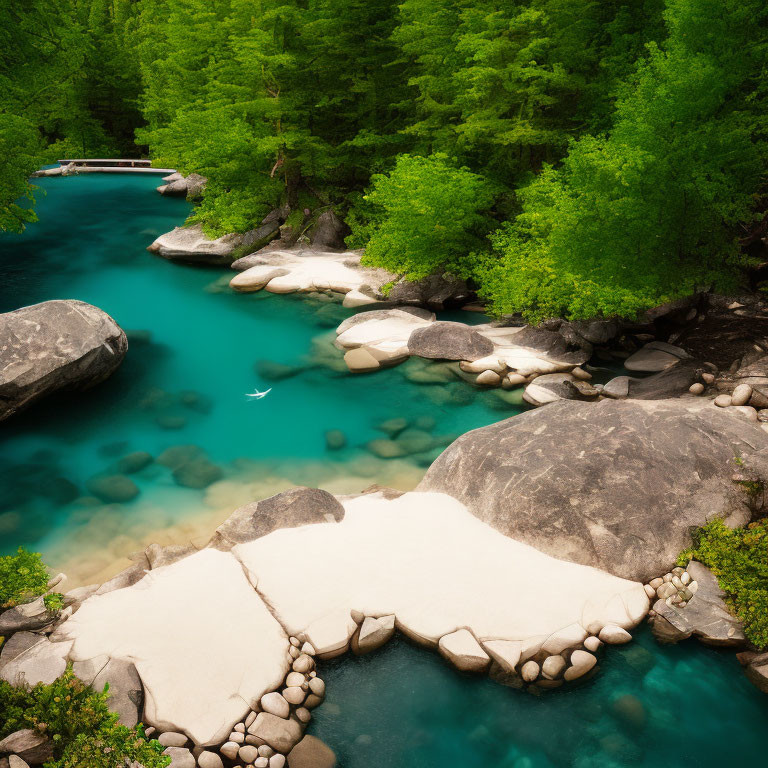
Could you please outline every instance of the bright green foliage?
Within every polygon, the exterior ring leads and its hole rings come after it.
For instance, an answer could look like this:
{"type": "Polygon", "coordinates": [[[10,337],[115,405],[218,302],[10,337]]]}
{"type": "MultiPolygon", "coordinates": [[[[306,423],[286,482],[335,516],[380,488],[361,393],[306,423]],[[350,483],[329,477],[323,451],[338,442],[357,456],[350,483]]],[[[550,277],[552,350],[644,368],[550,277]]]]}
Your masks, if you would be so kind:
{"type": "Polygon", "coordinates": [[[404,155],[399,157],[391,173],[374,175],[372,189],[364,198],[366,204],[360,208],[367,220],[363,225],[356,216],[352,218],[354,229],[349,243],[367,243],[364,263],[379,266],[412,280],[423,278],[433,273],[447,271],[460,276],[469,276],[472,270],[472,252],[484,246],[484,239],[494,224],[488,213],[492,207],[496,191],[493,184],[464,168],[456,168],[442,155],[433,155],[427,158],[404,155]]]}
{"type": "Polygon", "coordinates": [[[498,313],[521,311],[534,321],[550,316],[585,318],[601,314],[631,316],[646,308],[705,287],[733,288],[736,281],[734,266],[738,263],[737,225],[749,221],[755,193],[759,190],[764,149],[760,110],[765,102],[755,102],[754,77],[768,62],[768,36],[759,34],[747,18],[766,18],[768,10],[760,3],[714,2],[710,0],[669,0],[666,18],[670,36],[662,48],[652,43],[617,103],[613,129],[607,136],[586,136],[574,142],[560,169],[549,167],[519,193],[523,212],[494,239],[500,259],[485,280],[484,291],[498,313]]]}
{"type": "Polygon", "coordinates": [[[42,163],[65,156],[114,156],[123,152],[134,154],[133,132],[139,119],[136,103],[141,84],[134,56],[130,51],[127,29],[132,13],[132,2],[126,0],[6,0],[0,6],[0,230],[19,231],[35,217],[27,205],[18,206],[17,201],[23,197],[32,202],[32,187],[27,180],[30,173],[42,163]]]}
{"type": "Polygon", "coordinates": [[[728,597],[730,606],[743,625],[746,636],[758,648],[768,647],[768,519],[753,523],[744,528],[730,529],[721,519],[715,519],[694,534],[694,546],[681,554],[678,562],[685,566],[691,558],[702,562],[717,576],[719,585],[728,597]]]}
{"type": "Polygon", "coordinates": [[[15,555],[0,556],[0,608],[8,608],[28,601],[46,592],[48,582],[50,578],[48,571],[41,558],[40,554],[28,552],[20,547],[15,555]]]}
{"type": "Polygon", "coordinates": [[[44,764],[46,768],[123,768],[131,761],[136,761],[146,768],[166,768],[172,759],[162,753],[164,747],[155,740],[147,740],[141,726],[130,728],[117,724],[118,715],[109,711],[107,704],[107,686],[102,693],[94,691],[79,680],[69,668],[64,674],[50,685],[38,684],[31,688],[15,687],[4,681],[0,681],[0,739],[17,730],[31,728],[45,733],[53,743],[54,759],[44,764]]]}

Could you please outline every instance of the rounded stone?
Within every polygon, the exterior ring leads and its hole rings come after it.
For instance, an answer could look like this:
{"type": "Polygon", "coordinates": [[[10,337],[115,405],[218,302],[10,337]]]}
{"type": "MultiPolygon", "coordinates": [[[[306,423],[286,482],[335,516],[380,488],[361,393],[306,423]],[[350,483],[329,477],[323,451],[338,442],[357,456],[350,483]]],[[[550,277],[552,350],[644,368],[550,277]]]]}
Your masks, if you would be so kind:
{"type": "Polygon", "coordinates": [[[261,756],[255,760],[254,764],[254,768],[268,768],[269,764],[268,758],[261,756]]]}
{"type": "Polygon", "coordinates": [[[714,374],[707,372],[702,373],[701,377],[704,382],[709,385],[713,384],[715,380],[714,374]]]}
{"type": "Polygon", "coordinates": [[[322,698],[314,694],[310,694],[306,699],[304,703],[305,707],[309,709],[312,709],[322,703],[322,698]]]}
{"type": "Polygon", "coordinates": [[[223,763],[220,756],[214,752],[204,751],[197,756],[197,761],[199,768],[223,768],[223,763]]]}
{"type": "Polygon", "coordinates": [[[182,747],[187,743],[188,739],[186,735],[181,733],[168,731],[161,734],[157,739],[162,746],[171,747],[182,747]]]}
{"type": "Polygon", "coordinates": [[[566,660],[560,655],[552,655],[545,659],[541,668],[542,675],[549,680],[554,680],[558,678],[566,667],[566,660]]]}
{"type": "Polygon", "coordinates": [[[572,369],[571,373],[577,380],[587,381],[592,379],[592,374],[582,368],[577,366],[576,368],[572,369]]]}
{"type": "Polygon", "coordinates": [[[289,639],[290,644],[295,647],[299,647],[300,645],[300,641],[295,637],[291,636],[289,639]]]}
{"type": "Polygon", "coordinates": [[[314,662],[310,655],[303,653],[293,662],[292,669],[295,671],[304,674],[308,673],[314,666],[314,662]]]}
{"type": "Polygon", "coordinates": [[[290,708],[288,703],[284,697],[278,692],[270,692],[261,697],[260,703],[263,711],[284,719],[288,718],[290,714],[290,708]]]}
{"type": "Polygon", "coordinates": [[[291,686],[292,687],[285,688],[282,693],[283,698],[289,703],[295,705],[299,705],[304,702],[305,694],[301,687],[291,686]]]}
{"type": "Polygon", "coordinates": [[[312,716],[309,710],[305,707],[300,707],[296,709],[294,714],[299,721],[306,724],[310,721],[312,716]]]}
{"type": "Polygon", "coordinates": [[[572,665],[564,672],[564,679],[568,681],[578,679],[591,670],[595,666],[597,659],[592,654],[582,650],[577,650],[572,653],[570,661],[572,665]]]}
{"type": "Polygon", "coordinates": [[[595,636],[590,636],[584,641],[584,645],[587,650],[591,652],[596,652],[603,644],[599,638],[595,636]]]}
{"type": "Polygon", "coordinates": [[[475,382],[479,385],[492,387],[501,385],[501,378],[498,373],[491,370],[486,370],[479,374],[475,382]]]}
{"type": "Polygon", "coordinates": [[[533,682],[538,678],[540,669],[539,664],[532,660],[528,660],[522,667],[520,672],[522,679],[526,682],[533,682]]]}
{"type": "Polygon", "coordinates": [[[703,393],[705,388],[701,382],[696,382],[689,387],[689,392],[694,395],[699,395],[703,393]]]}
{"type": "Polygon", "coordinates": [[[219,751],[226,757],[232,760],[236,759],[238,752],[240,748],[240,745],[234,742],[228,741],[221,747],[219,751]]]}
{"type": "Polygon", "coordinates": [[[731,405],[736,406],[742,406],[748,403],[752,395],[753,389],[749,384],[744,383],[738,385],[735,387],[731,396],[731,405]]]}
{"type": "Polygon", "coordinates": [[[714,404],[719,407],[729,407],[732,403],[732,399],[730,395],[722,394],[715,397],[714,404]]]}
{"type": "Polygon", "coordinates": [[[309,687],[312,693],[319,696],[323,697],[325,694],[325,689],[326,687],[324,681],[318,677],[314,677],[309,682],[309,687]]]}
{"type": "Polygon", "coordinates": [[[599,637],[600,640],[607,644],[623,644],[629,642],[632,638],[629,632],[618,626],[613,624],[608,624],[600,630],[599,637]]]}
{"type": "Polygon", "coordinates": [[[259,755],[268,758],[275,754],[274,750],[268,745],[265,744],[258,747],[258,751],[259,755]]]}
{"type": "Polygon", "coordinates": [[[305,675],[297,672],[290,672],[287,676],[285,682],[286,687],[300,687],[304,684],[306,680],[305,675]]]}
{"type": "Polygon", "coordinates": [[[239,759],[246,763],[252,763],[259,757],[258,750],[255,746],[251,745],[247,745],[240,747],[238,754],[239,759]]]}
{"type": "Polygon", "coordinates": [[[286,759],[284,755],[280,754],[274,754],[269,760],[269,768],[283,768],[286,764],[286,759]]]}

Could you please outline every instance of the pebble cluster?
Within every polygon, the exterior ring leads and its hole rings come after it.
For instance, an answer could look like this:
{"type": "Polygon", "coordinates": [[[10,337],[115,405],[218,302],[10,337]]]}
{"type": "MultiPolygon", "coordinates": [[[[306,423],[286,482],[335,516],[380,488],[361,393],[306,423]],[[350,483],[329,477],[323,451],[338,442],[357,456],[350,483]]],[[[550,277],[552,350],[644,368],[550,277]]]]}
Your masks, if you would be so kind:
{"type": "MultiPolygon", "coordinates": [[[[684,568],[678,566],[662,576],[653,579],[643,586],[650,600],[662,599],[670,606],[675,605],[683,608],[691,599],[698,589],[698,584],[684,568]]],[[[651,610],[648,615],[655,615],[655,611],[651,610]]]]}
{"type": "Polygon", "coordinates": [[[166,747],[165,753],[172,757],[172,768],[262,768],[285,768],[287,754],[300,742],[311,717],[311,710],[321,703],[325,695],[325,684],[315,671],[315,650],[309,642],[301,643],[297,637],[290,637],[289,655],[290,668],[281,690],[266,693],[242,721],[235,724],[226,742],[215,751],[213,747],[191,747],[187,735],[174,732],[152,733],[150,728],[147,733],[166,747]]]}
{"type": "Polygon", "coordinates": [[[518,688],[527,686],[533,692],[561,686],[565,682],[574,681],[585,676],[595,668],[597,663],[596,652],[605,644],[624,644],[631,640],[631,634],[617,625],[609,624],[600,629],[597,634],[589,634],[580,624],[574,624],[547,637],[527,641],[491,640],[478,641],[468,629],[460,629],[441,638],[438,645],[439,652],[460,671],[487,673],[498,682],[518,688]]]}
{"type": "Polygon", "coordinates": [[[743,383],[737,385],[731,394],[719,394],[714,401],[715,405],[719,407],[736,409],[748,419],[754,422],[762,422],[761,427],[768,432],[768,409],[766,399],[761,393],[756,391],[750,384],[743,383]]]}

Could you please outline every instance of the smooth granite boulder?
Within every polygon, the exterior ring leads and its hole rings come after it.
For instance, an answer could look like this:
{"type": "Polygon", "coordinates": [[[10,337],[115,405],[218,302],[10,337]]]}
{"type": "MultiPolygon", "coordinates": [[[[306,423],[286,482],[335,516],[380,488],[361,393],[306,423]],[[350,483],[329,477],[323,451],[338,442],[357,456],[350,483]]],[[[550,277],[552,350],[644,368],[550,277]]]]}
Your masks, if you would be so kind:
{"type": "Polygon", "coordinates": [[[441,321],[437,321],[424,327],[418,328],[411,333],[407,343],[410,354],[432,359],[460,360],[473,361],[488,356],[493,352],[494,346],[492,342],[467,325],[460,323],[441,321]]]}
{"type": "Polygon", "coordinates": [[[151,252],[167,259],[193,263],[204,263],[218,265],[229,265],[234,261],[236,251],[242,244],[243,236],[238,234],[227,234],[215,239],[208,238],[204,233],[200,223],[189,226],[178,227],[156,239],[147,249],[151,252]]]}
{"type": "Polygon", "coordinates": [[[113,319],[97,307],[76,300],[54,300],[26,307],[0,315],[0,420],[5,419],[39,399],[61,389],[85,389],[99,383],[110,376],[122,362],[128,347],[126,335],[113,319]]]}
{"type": "Polygon", "coordinates": [[[595,566],[622,577],[646,581],[664,571],[690,542],[689,530],[719,515],[732,525],[745,525],[762,504],[762,496],[750,496],[734,479],[735,470],[748,471],[755,480],[768,480],[768,434],[755,425],[703,400],[606,400],[596,403],[562,401],[465,434],[448,447],[432,465],[417,490],[448,493],[464,503],[473,514],[501,532],[553,556],[578,563],[595,566]]]}
{"type": "Polygon", "coordinates": [[[219,547],[252,541],[278,529],[342,520],[344,516],[344,508],[334,496],[323,490],[304,487],[297,487],[260,501],[250,503],[239,508],[221,525],[217,529],[213,540],[219,547]]]}

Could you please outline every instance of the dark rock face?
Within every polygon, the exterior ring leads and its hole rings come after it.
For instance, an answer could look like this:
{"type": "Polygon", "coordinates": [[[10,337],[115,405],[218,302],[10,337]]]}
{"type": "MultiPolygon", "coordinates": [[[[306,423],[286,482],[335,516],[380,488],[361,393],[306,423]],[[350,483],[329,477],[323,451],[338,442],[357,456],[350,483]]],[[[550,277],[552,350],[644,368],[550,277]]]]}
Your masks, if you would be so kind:
{"type": "Polygon", "coordinates": [[[344,517],[344,508],[334,496],[324,490],[302,487],[297,487],[269,498],[240,507],[217,529],[213,539],[213,544],[222,548],[227,548],[237,543],[252,541],[280,528],[289,528],[334,520],[338,522],[344,517]]]}
{"type": "Polygon", "coordinates": [[[110,710],[117,713],[121,724],[131,727],[137,724],[143,705],[143,688],[137,670],[132,662],[113,658],[106,665],[96,676],[92,684],[94,690],[101,691],[107,682],[109,686],[109,697],[107,701],[110,710]]]}
{"type": "Polygon", "coordinates": [[[745,651],[737,655],[740,662],[744,667],[744,670],[747,677],[758,689],[765,693],[768,693],[768,652],[759,653],[757,652],[745,651]]]}
{"type": "Polygon", "coordinates": [[[15,754],[30,765],[40,765],[53,758],[53,745],[45,736],[35,729],[23,729],[10,734],[0,742],[0,753],[15,754]]]}
{"type": "Polygon", "coordinates": [[[698,562],[692,561],[686,569],[699,588],[685,607],[669,605],[663,600],[657,600],[653,607],[657,614],[652,621],[652,630],[659,641],[673,643],[694,636],[706,645],[738,647],[746,645],[746,639],[740,623],[729,611],[725,602],[725,595],[720,588],[714,574],[705,566],[698,562]]]}
{"type": "Polygon", "coordinates": [[[446,274],[440,275],[436,274],[417,281],[400,281],[395,284],[384,298],[394,305],[414,305],[425,306],[435,310],[441,310],[459,306],[473,299],[475,295],[464,280],[446,274]]]}
{"type": "Polygon", "coordinates": [[[642,379],[631,379],[629,386],[629,398],[649,400],[677,397],[687,393],[691,385],[701,380],[701,373],[707,370],[697,360],[682,360],[665,370],[642,379]]]}
{"type": "Polygon", "coordinates": [[[512,337],[512,342],[516,345],[544,352],[551,358],[575,365],[580,365],[588,361],[592,354],[592,345],[582,337],[574,335],[566,338],[558,332],[550,331],[545,328],[525,326],[512,337]]]}
{"type": "Polygon", "coordinates": [[[99,383],[111,375],[122,362],[128,347],[126,335],[111,317],[98,308],[80,301],[68,300],[53,300],[0,315],[0,420],[7,418],[41,398],[61,389],[85,389],[99,383]]]}
{"type": "Polygon", "coordinates": [[[465,434],[448,447],[428,471],[417,490],[445,492],[460,500],[479,518],[505,534],[558,558],[601,568],[618,576],[646,581],[664,571],[690,542],[689,530],[719,515],[730,525],[746,524],[763,498],[752,498],[733,480],[736,456],[742,457],[742,468],[760,479],[768,479],[768,435],[754,424],[702,401],[682,400],[577,402],[562,401],[465,434]]]}
{"type": "Polygon", "coordinates": [[[415,329],[408,340],[408,348],[410,353],[424,358],[437,359],[474,361],[491,354],[494,348],[491,341],[464,324],[452,322],[438,321],[428,326],[415,329]]]}
{"type": "Polygon", "coordinates": [[[343,250],[345,246],[344,238],[351,232],[346,224],[331,210],[326,210],[317,219],[309,234],[311,244],[316,248],[320,249],[343,250]]]}

